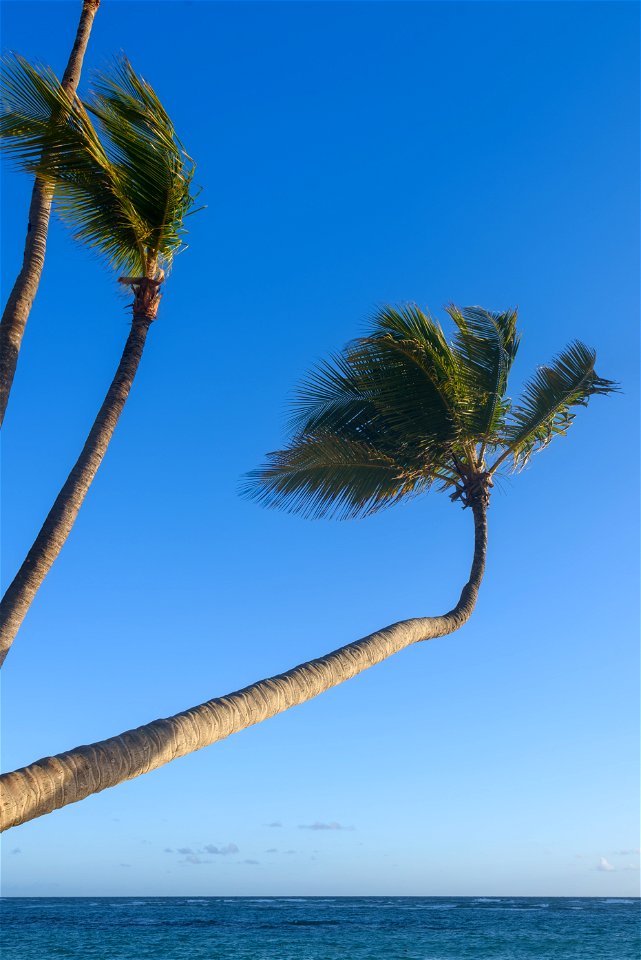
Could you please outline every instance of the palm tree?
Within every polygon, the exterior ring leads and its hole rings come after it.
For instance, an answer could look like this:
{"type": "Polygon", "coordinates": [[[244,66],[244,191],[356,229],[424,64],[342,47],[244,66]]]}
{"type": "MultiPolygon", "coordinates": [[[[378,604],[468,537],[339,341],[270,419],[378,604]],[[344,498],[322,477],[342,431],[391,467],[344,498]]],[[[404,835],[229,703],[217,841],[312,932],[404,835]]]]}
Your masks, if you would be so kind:
{"type": "Polygon", "coordinates": [[[287,448],[271,455],[266,465],[249,476],[245,490],[258,501],[312,516],[335,515],[346,517],[365,515],[436,485],[473,512],[475,535],[471,572],[455,607],[443,616],[407,619],[277,676],[110,739],[47,758],[0,778],[3,791],[2,829],[16,825],[147,772],[306,701],[352,677],[411,644],[455,632],[473,612],[484,569],[487,543],[487,509],[494,475],[509,462],[517,470],[571,424],[576,406],[585,405],[591,396],[613,392],[615,384],[595,374],[595,353],[579,342],[572,343],[550,366],[540,368],[527,384],[520,402],[513,407],[505,396],[509,372],[517,350],[516,312],[492,313],[480,308],[448,309],[457,331],[453,343],[448,343],[440,326],[415,305],[400,309],[386,308],[375,316],[368,334],[312,373],[302,387],[292,415],[293,436],[287,448]]]}
{"type": "Polygon", "coordinates": [[[194,201],[191,190],[194,166],[178,139],[170,119],[152,88],[135,74],[127,59],[118,60],[109,71],[97,75],[89,103],[85,106],[76,98],[72,103],[49,68],[35,69],[18,56],[4,60],[3,93],[7,111],[0,119],[2,143],[21,168],[31,171],[54,191],[59,212],[73,227],[75,237],[100,252],[113,267],[126,273],[118,280],[133,291],[132,324],[118,368],[81,452],[24,561],[0,603],[0,665],[5,658],[30,605],[67,538],[107,448],[138,369],[150,325],[156,317],[163,283],[174,256],[182,245],[184,220],[194,201]]]}
{"type": "MultiPolygon", "coordinates": [[[[52,197],[51,185],[36,176],[30,203],[27,232],[22,266],[12,289],[0,322],[0,428],[3,422],[16,369],[21,343],[43,270],[52,197]]],[[[81,73],[83,61],[95,15],[101,0],[83,0],[82,9],[72,50],[60,85],[70,99],[75,96],[81,73]]]]}

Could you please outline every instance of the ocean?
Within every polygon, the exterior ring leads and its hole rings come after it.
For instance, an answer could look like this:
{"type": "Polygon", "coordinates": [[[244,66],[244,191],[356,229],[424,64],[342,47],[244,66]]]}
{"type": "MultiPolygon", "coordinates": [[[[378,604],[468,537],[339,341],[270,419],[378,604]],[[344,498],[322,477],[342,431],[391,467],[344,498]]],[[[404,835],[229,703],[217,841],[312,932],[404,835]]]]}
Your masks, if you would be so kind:
{"type": "Polygon", "coordinates": [[[242,960],[465,960],[639,960],[641,953],[638,899],[519,898],[325,897],[223,898],[106,898],[4,898],[0,939],[3,960],[242,960]]]}

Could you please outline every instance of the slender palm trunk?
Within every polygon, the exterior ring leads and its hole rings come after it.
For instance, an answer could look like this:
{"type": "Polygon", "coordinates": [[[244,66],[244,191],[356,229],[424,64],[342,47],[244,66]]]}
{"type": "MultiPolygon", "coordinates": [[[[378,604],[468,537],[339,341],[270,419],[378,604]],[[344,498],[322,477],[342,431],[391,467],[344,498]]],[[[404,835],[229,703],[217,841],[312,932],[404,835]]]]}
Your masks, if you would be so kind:
{"type": "Polygon", "coordinates": [[[36,594],[67,539],[89,488],[101,463],[129,394],[141,359],[149,327],[155,317],[159,300],[158,281],[142,281],[137,293],[131,329],[116,373],[78,459],[58,495],[27,556],[0,603],[0,666],[4,661],[9,649],[36,594]]]}
{"type": "MultiPolygon", "coordinates": [[[[0,324],[0,427],[3,421],[16,369],[20,347],[26,325],[37,291],[43,269],[52,198],[51,186],[36,178],[31,197],[25,246],[22,265],[6,305],[0,324]]],[[[63,88],[70,98],[75,95],[93,22],[100,0],[83,0],[83,7],[71,54],[61,82],[63,88]]]]}
{"type": "Polygon", "coordinates": [[[475,550],[470,576],[455,607],[443,616],[419,618],[399,622],[317,659],[223,697],[214,699],[167,719],[160,719],[112,738],[44,759],[0,778],[1,800],[0,829],[6,829],[35,818],[152,770],[298,705],[341,683],[414,643],[452,633],[468,620],[474,608],[484,569],[487,543],[486,511],[483,504],[477,502],[472,505],[475,527],[475,550]]]}

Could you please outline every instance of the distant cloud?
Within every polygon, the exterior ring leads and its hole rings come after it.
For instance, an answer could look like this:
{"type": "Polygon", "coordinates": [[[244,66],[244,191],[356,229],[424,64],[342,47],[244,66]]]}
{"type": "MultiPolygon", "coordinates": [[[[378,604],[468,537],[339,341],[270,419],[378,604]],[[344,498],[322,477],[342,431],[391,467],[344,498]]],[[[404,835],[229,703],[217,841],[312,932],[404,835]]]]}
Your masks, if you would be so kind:
{"type": "Polygon", "coordinates": [[[276,853],[279,851],[275,848],[271,848],[265,851],[265,852],[270,854],[275,853],[276,853]]]}
{"type": "Polygon", "coordinates": [[[284,851],[286,855],[295,854],[297,850],[291,849],[288,850],[284,851]]]}
{"type": "Polygon", "coordinates": [[[193,849],[189,847],[180,847],[182,848],[177,848],[177,852],[184,855],[193,855],[194,853],[193,849]]]}
{"type": "Polygon", "coordinates": [[[194,854],[190,854],[185,858],[185,862],[193,864],[201,864],[207,861],[200,860],[200,857],[194,854]]]}
{"type": "Polygon", "coordinates": [[[317,831],[328,831],[349,830],[353,830],[353,827],[346,827],[337,822],[321,822],[317,821],[311,824],[307,824],[299,825],[299,829],[307,829],[317,831]]]}
{"type": "Polygon", "coordinates": [[[270,828],[278,828],[282,827],[282,823],[279,821],[274,821],[264,825],[270,828]]]}
{"type": "Polygon", "coordinates": [[[224,855],[234,854],[239,852],[239,847],[234,843],[230,843],[219,847],[212,844],[205,845],[204,850],[208,853],[214,855],[224,855]]]}
{"type": "Polygon", "coordinates": [[[252,859],[246,859],[242,861],[243,864],[252,865],[259,865],[259,861],[252,859]]]}
{"type": "Polygon", "coordinates": [[[610,872],[616,869],[605,857],[600,857],[599,862],[596,868],[597,870],[605,872],[610,872]]]}
{"type": "Polygon", "coordinates": [[[125,868],[130,868],[132,864],[128,863],[120,863],[120,867],[125,868]]]}
{"type": "Polygon", "coordinates": [[[622,856],[637,855],[641,854],[641,848],[632,848],[630,849],[626,849],[615,851],[613,855],[618,856],[622,856]]]}
{"type": "Polygon", "coordinates": [[[173,848],[166,847],[164,850],[165,853],[174,853],[173,848]]]}
{"type": "Polygon", "coordinates": [[[19,854],[21,853],[21,849],[22,848],[16,847],[11,850],[11,854],[14,855],[19,854]]]}

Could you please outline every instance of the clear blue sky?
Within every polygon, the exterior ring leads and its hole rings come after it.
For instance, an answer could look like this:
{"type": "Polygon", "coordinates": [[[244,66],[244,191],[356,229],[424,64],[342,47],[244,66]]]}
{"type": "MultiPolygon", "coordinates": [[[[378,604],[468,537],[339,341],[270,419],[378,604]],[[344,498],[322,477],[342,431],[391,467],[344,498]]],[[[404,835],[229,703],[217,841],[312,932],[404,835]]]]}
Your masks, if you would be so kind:
{"type": "MultiPolygon", "coordinates": [[[[639,76],[638,5],[630,3],[131,3],[103,0],[92,35],[87,69],[122,49],[160,94],[196,162],[207,210],[191,220],[188,250],[177,259],[129,404],[75,528],[3,668],[3,769],[111,735],[271,675],[401,618],[449,610],[467,576],[472,546],[471,517],[438,494],[363,522],[309,522],[245,503],[237,495],[238,478],[282,442],[286,398],[309,366],[354,336],[377,303],[414,300],[440,314],[444,302],[520,308],[523,339],[510,390],[576,336],[597,348],[599,373],[623,382],[622,396],[595,400],[569,433],[496,491],[490,510],[490,557],[477,613],[460,634],[413,648],[316,700],[165,768],[12,831],[5,839],[4,894],[452,894],[633,895],[638,893],[637,809],[639,76]]],[[[3,438],[3,574],[11,578],[81,445],[116,366],[127,332],[126,302],[110,272],[53,223],[45,275],[27,332],[3,438]]],[[[1,44],[63,70],[80,3],[5,3],[1,44]]],[[[5,168],[2,182],[4,295],[21,258],[29,183],[5,168]]]]}

